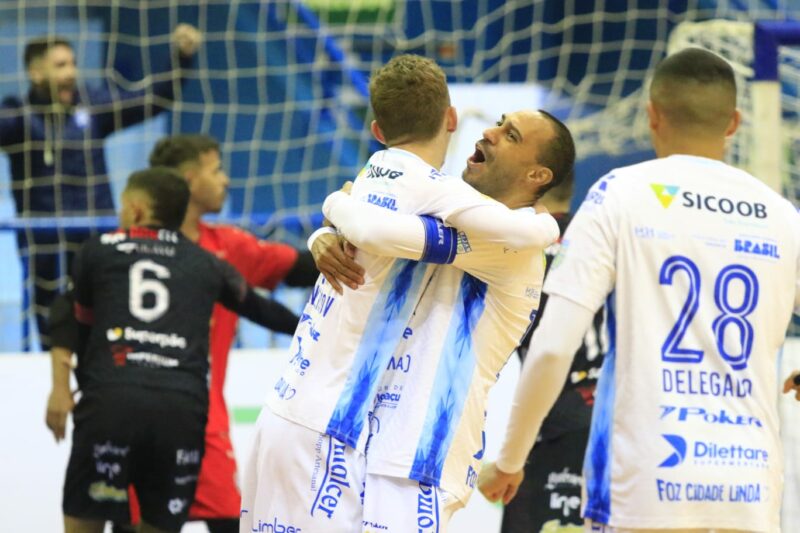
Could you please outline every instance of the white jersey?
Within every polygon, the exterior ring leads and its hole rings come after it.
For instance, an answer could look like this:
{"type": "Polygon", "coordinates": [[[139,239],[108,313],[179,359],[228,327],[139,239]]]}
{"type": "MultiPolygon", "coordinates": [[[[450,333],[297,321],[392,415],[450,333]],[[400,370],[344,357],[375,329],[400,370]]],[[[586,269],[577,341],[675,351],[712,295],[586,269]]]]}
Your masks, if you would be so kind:
{"type": "Polygon", "coordinates": [[[559,295],[593,310],[607,302],[610,343],[597,389],[591,432],[584,465],[586,498],[584,516],[597,522],[625,528],[731,528],[756,531],[777,531],[782,488],[782,465],[776,397],[778,393],[776,361],[797,297],[800,250],[800,218],[792,205],[749,174],[717,161],[692,156],[673,156],[615,170],[596,182],[567,231],[544,288],[548,294],[559,295]]]}
{"type": "MultiPolygon", "coordinates": [[[[383,257],[359,251],[357,259],[365,269],[365,284],[353,291],[346,288],[340,296],[320,277],[304,309],[289,352],[289,364],[268,397],[267,404],[273,412],[291,421],[333,436],[354,448],[365,428],[382,375],[389,365],[417,304],[436,266],[420,262],[383,257]]],[[[441,174],[416,156],[406,151],[391,149],[374,154],[354,183],[352,194],[368,202],[398,213],[432,215],[444,221],[457,220],[459,214],[478,207],[495,209],[500,219],[508,212],[511,223],[516,214],[482,195],[459,179],[441,174]]],[[[456,254],[456,243],[453,232],[428,219],[425,223],[427,241],[421,260],[439,263],[451,262],[456,254]]],[[[558,228],[551,216],[541,220],[557,236],[558,228]]]]}
{"type": "Polygon", "coordinates": [[[391,360],[389,370],[378,391],[375,408],[371,416],[371,433],[367,451],[367,467],[369,473],[409,478],[443,488],[465,504],[475,486],[483,457],[485,441],[484,427],[488,395],[500,372],[530,326],[539,305],[545,268],[544,249],[512,250],[505,246],[470,238],[469,232],[458,232],[459,249],[453,266],[438,266],[428,290],[424,293],[401,344],[391,360]]]}

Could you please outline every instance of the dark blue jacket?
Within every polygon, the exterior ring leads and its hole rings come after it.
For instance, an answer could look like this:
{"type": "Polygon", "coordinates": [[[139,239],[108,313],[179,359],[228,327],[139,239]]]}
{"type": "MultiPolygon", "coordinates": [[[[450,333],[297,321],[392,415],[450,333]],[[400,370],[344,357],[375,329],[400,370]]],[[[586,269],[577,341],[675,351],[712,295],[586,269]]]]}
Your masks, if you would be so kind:
{"type": "MultiPolygon", "coordinates": [[[[100,88],[81,87],[77,90],[73,108],[68,112],[54,112],[48,99],[31,90],[24,100],[17,97],[6,97],[0,106],[0,147],[9,155],[13,194],[17,212],[19,216],[102,215],[113,214],[114,208],[104,155],[104,139],[113,132],[144,120],[164,111],[173,100],[175,81],[172,76],[159,76],[160,80],[151,84],[149,89],[127,91],[112,85],[100,88]]],[[[180,63],[181,68],[188,68],[193,60],[181,58],[180,63]]]]}

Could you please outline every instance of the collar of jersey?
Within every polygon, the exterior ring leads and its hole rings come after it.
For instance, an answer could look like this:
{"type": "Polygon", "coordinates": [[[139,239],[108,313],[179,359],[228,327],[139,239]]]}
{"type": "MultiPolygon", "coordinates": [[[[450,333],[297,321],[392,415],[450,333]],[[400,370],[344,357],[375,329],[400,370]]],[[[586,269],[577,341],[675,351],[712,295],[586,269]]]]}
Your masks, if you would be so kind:
{"type": "Polygon", "coordinates": [[[387,152],[391,153],[393,155],[402,156],[411,158],[428,167],[433,168],[419,156],[409,151],[393,147],[389,147],[391,148],[387,148],[387,152]]]}

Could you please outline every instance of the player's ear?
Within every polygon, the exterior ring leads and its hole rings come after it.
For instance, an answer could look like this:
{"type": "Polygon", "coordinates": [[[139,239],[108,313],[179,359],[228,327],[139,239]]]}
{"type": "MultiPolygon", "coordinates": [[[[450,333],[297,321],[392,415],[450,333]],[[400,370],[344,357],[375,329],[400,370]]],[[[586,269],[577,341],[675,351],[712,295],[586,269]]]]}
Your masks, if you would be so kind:
{"type": "Polygon", "coordinates": [[[728,137],[732,136],[737,130],[741,122],[741,113],[739,109],[735,109],[734,113],[728,126],[725,132],[725,136],[728,137]]]}
{"type": "Polygon", "coordinates": [[[44,80],[43,58],[38,58],[31,61],[28,67],[28,75],[31,82],[35,85],[40,85],[44,80]]]}
{"type": "Polygon", "coordinates": [[[652,101],[648,101],[647,106],[647,111],[649,122],[649,127],[651,131],[656,131],[658,128],[660,122],[660,118],[657,110],[654,105],[652,101]]]}
{"type": "Polygon", "coordinates": [[[377,121],[373,120],[370,126],[371,132],[376,139],[382,144],[386,145],[385,137],[378,124],[377,121]]]}
{"type": "Polygon", "coordinates": [[[450,134],[451,133],[455,132],[458,122],[458,118],[456,108],[452,106],[449,106],[446,112],[446,118],[445,118],[447,130],[450,134]]]}
{"type": "Polygon", "coordinates": [[[543,186],[548,184],[552,181],[554,176],[552,170],[546,167],[539,167],[530,171],[528,175],[528,179],[533,186],[537,189],[541,188],[543,186]]]}

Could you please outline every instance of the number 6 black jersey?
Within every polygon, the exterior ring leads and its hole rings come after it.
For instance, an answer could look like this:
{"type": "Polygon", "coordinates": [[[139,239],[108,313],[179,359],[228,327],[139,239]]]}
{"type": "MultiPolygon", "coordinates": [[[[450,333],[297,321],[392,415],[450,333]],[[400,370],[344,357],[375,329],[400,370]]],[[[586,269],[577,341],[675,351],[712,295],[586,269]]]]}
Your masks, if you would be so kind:
{"type": "Polygon", "coordinates": [[[178,233],[170,230],[134,227],[129,230],[105,234],[87,241],[81,249],[74,266],[75,315],[79,322],[92,326],[85,352],[80,359],[77,375],[81,389],[86,390],[98,385],[129,384],[183,391],[207,397],[209,323],[214,303],[218,301],[233,310],[248,315],[246,304],[256,298],[233,267],[210,254],[178,233]]]}

